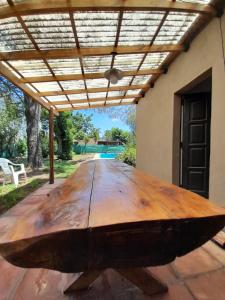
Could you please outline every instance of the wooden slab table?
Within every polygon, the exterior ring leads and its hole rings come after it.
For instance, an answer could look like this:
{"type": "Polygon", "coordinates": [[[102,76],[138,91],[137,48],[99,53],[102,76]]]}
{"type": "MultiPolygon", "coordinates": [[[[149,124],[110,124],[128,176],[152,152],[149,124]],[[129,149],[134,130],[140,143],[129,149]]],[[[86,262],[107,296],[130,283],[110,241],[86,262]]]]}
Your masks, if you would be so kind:
{"type": "Polygon", "coordinates": [[[28,198],[17,205],[0,218],[0,254],[11,263],[17,266],[28,268],[45,268],[70,273],[84,272],[79,278],[67,288],[65,292],[86,288],[95,280],[104,269],[113,268],[144,291],[150,295],[168,290],[165,285],[143,268],[166,264],[200,246],[211,238],[225,226],[225,210],[215,206],[209,201],[191,192],[158,180],[116,160],[94,160],[82,164],[79,169],[60,186],[54,189],[48,196],[28,198]]]}

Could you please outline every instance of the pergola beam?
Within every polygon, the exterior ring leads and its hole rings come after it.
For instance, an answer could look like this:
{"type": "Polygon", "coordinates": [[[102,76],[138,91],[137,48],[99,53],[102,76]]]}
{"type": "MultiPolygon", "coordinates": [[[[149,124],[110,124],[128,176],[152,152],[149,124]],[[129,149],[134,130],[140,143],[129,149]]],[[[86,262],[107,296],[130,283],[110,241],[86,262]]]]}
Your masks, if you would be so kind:
{"type": "Polygon", "coordinates": [[[123,86],[118,86],[106,88],[99,88],[81,89],[68,90],[60,91],[53,91],[39,92],[38,95],[43,97],[48,96],[67,95],[74,94],[93,93],[103,92],[116,91],[123,91],[141,89],[145,90],[149,89],[150,86],[147,84],[143,84],[141,85],[123,86]]]}
{"type": "Polygon", "coordinates": [[[50,105],[61,105],[74,104],[87,103],[88,105],[88,102],[99,102],[112,101],[116,100],[131,99],[136,98],[138,99],[142,97],[140,94],[135,94],[137,95],[123,96],[118,96],[110,97],[104,98],[106,97],[98,98],[92,98],[87,101],[86,99],[72,100],[71,99],[69,103],[67,100],[66,100],[50,102],[50,105]]]}
{"type": "Polygon", "coordinates": [[[54,184],[54,111],[52,107],[51,106],[49,113],[49,165],[50,169],[49,172],[49,182],[50,184],[54,184]]]}
{"type": "Polygon", "coordinates": [[[212,6],[200,4],[192,3],[177,2],[170,0],[104,0],[68,0],[49,1],[43,0],[27,0],[12,6],[3,6],[0,10],[0,18],[4,18],[26,14],[31,14],[52,13],[56,12],[58,13],[67,11],[94,10],[128,10],[140,10],[163,11],[172,11],[185,12],[207,14],[216,14],[216,10],[212,6]]]}
{"type": "Polygon", "coordinates": [[[164,45],[147,45],[125,46],[119,46],[115,47],[111,46],[96,47],[90,48],[74,48],[68,49],[68,48],[45,50],[28,50],[24,51],[2,52],[0,54],[0,60],[17,60],[40,59],[51,59],[72,58],[88,56],[96,56],[109,55],[113,53],[122,54],[129,54],[146,53],[169,52],[180,52],[185,50],[185,46],[178,44],[166,44],[164,45]]]}
{"type": "MultiPolygon", "coordinates": [[[[106,105],[93,105],[85,107],[83,106],[70,107],[66,108],[61,108],[63,109],[58,108],[57,110],[58,112],[65,111],[79,110],[95,108],[105,108],[114,106],[118,106],[118,104],[108,104],[106,105]]],[[[135,101],[134,102],[126,103],[121,103],[119,104],[120,106],[123,105],[132,105],[136,104],[135,101]]]]}
{"type": "MultiPolygon", "coordinates": [[[[32,83],[45,82],[60,81],[77,80],[92,79],[96,79],[105,78],[104,73],[93,73],[87,74],[89,73],[85,74],[70,74],[66,75],[46,76],[26,77],[25,77],[20,80],[24,83],[32,83]]],[[[162,74],[164,71],[160,69],[142,69],[144,70],[134,71],[123,71],[123,76],[130,76],[143,75],[147,75],[162,74]]]]}

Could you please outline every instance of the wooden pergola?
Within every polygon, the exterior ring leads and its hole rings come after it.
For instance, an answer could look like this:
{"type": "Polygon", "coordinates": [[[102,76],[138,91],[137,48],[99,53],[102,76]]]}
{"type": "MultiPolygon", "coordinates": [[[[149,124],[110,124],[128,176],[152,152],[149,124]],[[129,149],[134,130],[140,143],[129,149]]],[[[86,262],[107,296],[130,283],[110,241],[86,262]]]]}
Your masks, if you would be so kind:
{"type": "Polygon", "coordinates": [[[65,111],[122,105],[137,104],[149,89],[153,87],[159,76],[165,76],[172,61],[182,52],[188,50],[192,40],[199,32],[213,17],[221,15],[225,4],[223,0],[100,0],[56,0],[0,0],[0,73],[40,104],[50,111],[51,182],[53,181],[53,116],[61,111],[65,111]],[[113,86],[104,76],[104,71],[114,67],[120,69],[123,73],[123,79],[113,86]]]}

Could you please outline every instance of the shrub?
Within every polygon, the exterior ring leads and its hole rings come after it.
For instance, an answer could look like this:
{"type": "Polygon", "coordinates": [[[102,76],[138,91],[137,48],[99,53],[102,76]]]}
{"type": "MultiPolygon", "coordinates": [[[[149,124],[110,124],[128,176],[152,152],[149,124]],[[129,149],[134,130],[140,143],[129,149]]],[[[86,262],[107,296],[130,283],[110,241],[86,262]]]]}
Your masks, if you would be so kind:
{"type": "Polygon", "coordinates": [[[25,139],[19,139],[17,143],[16,144],[16,152],[18,156],[25,156],[27,151],[27,145],[25,139]]]}
{"type": "Polygon", "coordinates": [[[124,152],[118,156],[118,159],[122,161],[127,164],[135,167],[136,165],[136,148],[133,146],[128,146],[126,147],[124,152]]]}
{"type": "Polygon", "coordinates": [[[48,136],[47,136],[43,134],[41,136],[41,142],[42,152],[43,158],[47,158],[49,154],[49,140],[48,136]]]}

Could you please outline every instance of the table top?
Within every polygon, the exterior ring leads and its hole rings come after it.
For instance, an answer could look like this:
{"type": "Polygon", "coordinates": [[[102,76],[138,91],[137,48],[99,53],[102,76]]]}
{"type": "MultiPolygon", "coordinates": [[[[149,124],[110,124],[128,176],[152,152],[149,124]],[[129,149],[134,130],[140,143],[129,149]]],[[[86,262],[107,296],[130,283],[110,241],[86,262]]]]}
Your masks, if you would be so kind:
{"type": "Polygon", "coordinates": [[[182,255],[192,250],[208,240],[225,225],[225,209],[217,207],[209,201],[198,195],[150,176],[136,169],[116,160],[94,160],[83,163],[75,173],[71,176],[60,186],[56,188],[46,197],[35,199],[31,197],[23,201],[10,210],[0,218],[0,253],[11,262],[22,267],[44,267],[68,272],[91,268],[116,265],[128,266],[135,258],[137,265],[144,264],[154,265],[167,263],[178,255],[182,255]],[[164,252],[154,256],[160,247],[167,247],[168,255],[164,252]],[[75,253],[76,259],[71,257],[71,253],[75,253]],[[142,245],[144,249],[137,249],[142,245]],[[147,254],[151,248],[151,254],[147,254]],[[173,248],[173,252],[169,247],[173,248]]]}

